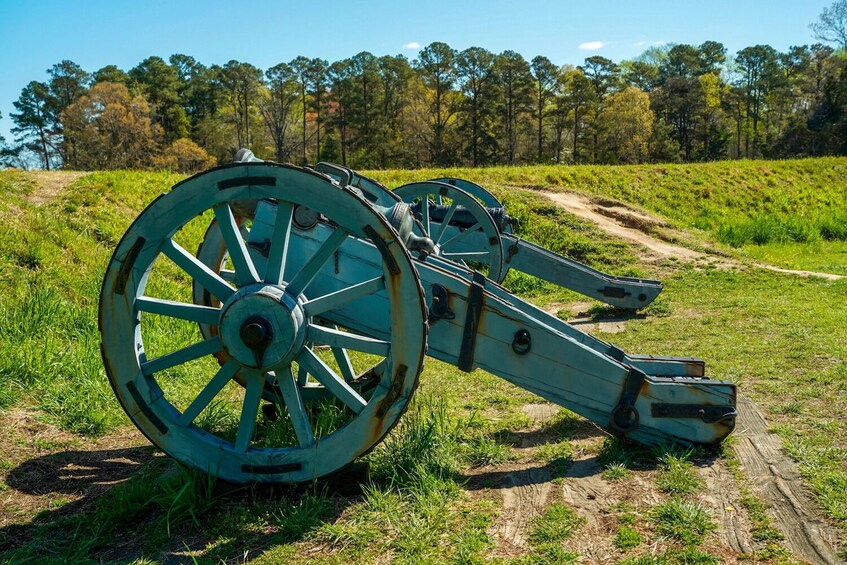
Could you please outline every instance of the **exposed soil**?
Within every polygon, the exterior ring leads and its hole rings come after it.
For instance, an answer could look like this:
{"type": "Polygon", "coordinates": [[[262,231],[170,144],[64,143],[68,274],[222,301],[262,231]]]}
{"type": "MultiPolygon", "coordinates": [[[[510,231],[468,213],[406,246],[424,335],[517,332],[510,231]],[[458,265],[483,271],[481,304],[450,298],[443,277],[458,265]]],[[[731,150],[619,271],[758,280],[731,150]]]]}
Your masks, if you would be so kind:
{"type": "Polygon", "coordinates": [[[735,434],[738,440],[734,448],[741,463],[743,472],[750,482],[755,493],[770,506],[770,514],[779,530],[785,535],[785,542],[794,554],[811,563],[842,563],[835,550],[839,532],[820,517],[818,508],[810,499],[801,479],[796,463],[783,452],[780,439],[777,435],[769,432],[767,423],[762,414],[750,400],[742,396],[738,402],[739,421],[735,434]]]}
{"type": "Polygon", "coordinates": [[[567,308],[570,314],[563,316],[569,324],[579,329],[593,334],[598,332],[612,334],[620,333],[625,331],[627,318],[625,317],[610,316],[596,317],[588,315],[588,311],[594,304],[590,302],[579,302],[570,304],[558,303],[552,303],[547,305],[544,310],[557,317],[563,309],[567,308]]]}
{"type": "Polygon", "coordinates": [[[623,204],[605,200],[596,201],[586,196],[571,192],[541,192],[542,195],[550,199],[574,215],[590,221],[604,231],[617,237],[637,243],[648,249],[653,257],[661,259],[673,257],[690,261],[701,260],[707,257],[704,253],[697,252],[687,248],[664,241],[652,235],[655,228],[668,226],[665,222],[629,208],[623,204]]]}
{"type": "MultiPolygon", "coordinates": [[[[613,563],[628,555],[614,546],[614,537],[621,524],[619,518],[622,506],[642,517],[635,526],[646,533],[653,527],[644,517],[650,507],[667,499],[668,495],[661,493],[656,485],[658,471],[654,469],[638,469],[622,481],[610,481],[603,478],[598,456],[605,434],[591,424],[581,425],[570,442],[574,449],[573,457],[564,473],[554,465],[541,463],[533,457],[538,446],[550,441],[557,441],[555,430],[546,425],[559,409],[555,406],[540,403],[524,405],[523,411],[534,420],[530,429],[518,431],[521,442],[515,449],[521,454],[517,461],[474,469],[469,477],[468,486],[471,491],[478,491],[501,502],[502,508],[498,518],[488,532],[497,544],[492,557],[512,557],[524,554],[531,550],[530,536],[534,522],[553,502],[562,501],[585,520],[577,533],[565,542],[566,548],[580,555],[584,563],[613,563]]],[[[733,476],[720,460],[708,460],[695,469],[705,484],[697,501],[709,509],[718,525],[718,530],[707,539],[702,548],[721,559],[722,564],[746,560],[757,546],[752,537],[749,518],[739,503],[740,495],[733,476]]],[[[634,556],[645,551],[642,547],[632,551],[634,556]]]]}
{"type": "Polygon", "coordinates": [[[28,171],[26,175],[36,183],[36,188],[34,192],[27,196],[27,200],[34,205],[42,205],[53,200],[68,186],[81,177],[90,173],[75,171],[28,171]]]}
{"type": "MultiPolygon", "coordinates": [[[[739,268],[741,264],[725,257],[697,251],[667,241],[684,239],[681,234],[674,231],[665,221],[633,209],[621,203],[606,199],[599,199],[572,192],[551,192],[539,191],[543,195],[578,217],[588,220],[607,233],[638,244],[647,249],[648,255],[642,258],[648,261],[654,261],[671,258],[684,261],[693,262],[709,260],[712,265],[724,268],[739,268]]],[[[771,265],[756,263],[755,266],[763,269],[800,276],[812,276],[832,280],[838,280],[845,277],[829,273],[786,269],[771,265]]]]}

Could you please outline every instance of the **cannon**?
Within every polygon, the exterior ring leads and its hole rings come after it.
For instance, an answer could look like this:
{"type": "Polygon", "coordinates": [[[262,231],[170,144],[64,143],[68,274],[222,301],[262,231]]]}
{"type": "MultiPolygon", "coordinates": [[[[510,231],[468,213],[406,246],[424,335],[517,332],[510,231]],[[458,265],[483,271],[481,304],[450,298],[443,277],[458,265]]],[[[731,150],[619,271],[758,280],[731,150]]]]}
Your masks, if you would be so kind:
{"type": "MultiPolygon", "coordinates": [[[[313,169],[260,161],[248,155],[233,164],[217,167],[184,180],[153,201],[130,226],[113,253],[103,281],[99,312],[102,356],[109,381],[128,416],[153,444],[184,465],[232,482],[303,483],[334,474],[374,448],[397,423],[413,396],[427,355],[469,372],[478,367],[577,413],[617,435],[648,445],[670,442],[716,445],[735,428],[735,384],[706,378],[703,360],[628,354],[527,303],[479,271],[445,252],[434,239],[481,231],[473,225],[450,223],[464,201],[451,183],[435,182],[393,193],[371,181],[355,181],[343,167],[318,166],[313,169]],[[453,196],[439,226],[428,199],[418,196],[431,188],[453,196]]],[[[499,241],[519,241],[503,228],[499,241]]]]}

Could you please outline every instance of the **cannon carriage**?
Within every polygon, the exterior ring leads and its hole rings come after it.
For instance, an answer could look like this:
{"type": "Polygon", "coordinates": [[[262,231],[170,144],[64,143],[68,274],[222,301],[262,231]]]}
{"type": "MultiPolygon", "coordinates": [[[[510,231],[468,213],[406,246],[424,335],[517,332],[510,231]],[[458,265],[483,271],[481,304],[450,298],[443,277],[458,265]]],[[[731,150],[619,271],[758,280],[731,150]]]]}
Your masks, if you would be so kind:
{"type": "Polygon", "coordinates": [[[735,384],[706,378],[704,363],[698,359],[628,354],[521,300],[499,284],[509,268],[519,269],[619,306],[633,308],[649,303],[662,288],[655,280],[612,277],[533,246],[514,235],[502,206],[482,188],[453,178],[417,183],[392,191],[343,167],[322,163],[311,169],[260,161],[246,154],[240,161],[192,176],[152,202],[127,230],[110,261],[102,287],[99,318],[104,364],[116,395],[132,421],[158,447],[183,464],[232,482],[300,483],[331,475],[375,447],[398,421],[412,397],[427,355],[469,372],[478,367],[575,412],[619,435],[643,443],[717,444],[732,431],[735,421],[735,384]]]}

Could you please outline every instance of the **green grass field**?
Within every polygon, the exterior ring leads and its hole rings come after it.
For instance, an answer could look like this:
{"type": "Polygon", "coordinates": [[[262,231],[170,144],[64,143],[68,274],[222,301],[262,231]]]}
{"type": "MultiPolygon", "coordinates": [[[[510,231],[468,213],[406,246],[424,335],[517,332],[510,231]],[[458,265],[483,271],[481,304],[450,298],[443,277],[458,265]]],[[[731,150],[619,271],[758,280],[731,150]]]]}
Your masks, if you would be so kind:
{"type": "MultiPolygon", "coordinates": [[[[731,439],[719,454],[671,448],[649,450],[614,441],[569,411],[549,409],[550,418],[538,420],[526,409],[544,402],[480,370],[470,374],[430,360],[411,408],[385,442],[367,457],[371,479],[351,495],[318,485],[298,490],[227,486],[172,464],[135,432],[112,393],[101,364],[96,316],[100,282],[113,248],[138,211],[181,178],[167,173],[99,172],[78,179],[54,200],[37,206],[30,197],[40,189],[26,172],[0,172],[0,562],[65,562],[374,562],[553,563],[603,560],[626,563],[800,562],[772,517],[769,501],[755,494],[756,479],[740,464],[731,439]],[[726,541],[713,487],[704,471],[709,465],[728,470],[732,504],[750,547],[743,555],[726,541]],[[505,493],[512,477],[536,477],[545,494],[537,509],[516,525],[505,493]],[[603,492],[587,510],[575,502],[573,469],[592,464],[591,486],[603,492]]],[[[521,224],[518,235],[612,274],[660,278],[667,288],[643,315],[627,319],[623,332],[599,336],[632,352],[704,357],[711,377],[733,380],[758,406],[796,464],[822,519],[837,527],[843,542],[847,527],[847,282],[757,269],[755,262],[847,276],[847,159],[619,167],[543,167],[367,172],[389,186],[449,174],[489,186],[521,224]],[[629,204],[657,216],[734,264],[729,268],[670,260],[652,261],[638,245],[611,237],[538,194],[536,190],[573,191],[629,204]]],[[[505,285],[531,302],[567,313],[584,297],[514,272],[505,285]]],[[[612,313],[597,303],[587,311],[600,320],[612,313]]]]}

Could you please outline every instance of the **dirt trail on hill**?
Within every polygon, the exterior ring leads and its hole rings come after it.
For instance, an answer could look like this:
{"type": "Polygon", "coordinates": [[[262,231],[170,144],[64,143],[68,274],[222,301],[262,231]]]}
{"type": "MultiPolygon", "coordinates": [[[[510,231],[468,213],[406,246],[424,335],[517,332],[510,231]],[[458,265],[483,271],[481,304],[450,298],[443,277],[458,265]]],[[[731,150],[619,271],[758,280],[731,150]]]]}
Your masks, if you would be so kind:
{"type": "MultiPolygon", "coordinates": [[[[658,228],[673,235],[673,231],[667,222],[628,207],[621,203],[606,199],[594,198],[571,192],[556,192],[538,191],[544,196],[578,217],[588,220],[604,231],[614,236],[634,242],[646,248],[651,254],[646,260],[658,260],[672,258],[687,261],[708,261],[713,265],[723,268],[737,268],[742,264],[732,259],[693,250],[661,239],[655,235],[658,228]]],[[[812,276],[835,281],[846,277],[829,273],[786,269],[766,264],[752,263],[757,267],[777,272],[807,277],[812,276]]]]}
{"type": "Polygon", "coordinates": [[[29,202],[36,205],[42,205],[53,200],[71,184],[78,179],[91,173],[75,171],[27,171],[26,176],[35,182],[36,188],[34,192],[26,197],[29,202]]]}

